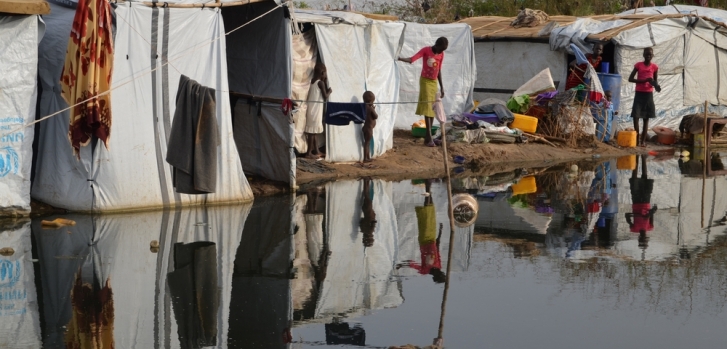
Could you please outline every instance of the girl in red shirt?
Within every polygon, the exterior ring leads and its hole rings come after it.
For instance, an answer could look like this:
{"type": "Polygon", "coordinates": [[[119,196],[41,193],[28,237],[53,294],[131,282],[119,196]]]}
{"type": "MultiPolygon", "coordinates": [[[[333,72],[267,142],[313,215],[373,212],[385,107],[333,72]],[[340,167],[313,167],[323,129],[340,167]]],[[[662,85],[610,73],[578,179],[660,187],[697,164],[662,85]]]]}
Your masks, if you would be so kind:
{"type": "Polygon", "coordinates": [[[423,62],[420,80],[420,90],[416,114],[425,116],[426,128],[425,144],[431,147],[435,146],[431,133],[431,128],[435,115],[432,106],[435,100],[437,91],[437,82],[441,93],[441,98],[445,97],[442,83],[441,68],[444,56],[444,52],[448,47],[448,39],[444,37],[440,37],[436,41],[434,46],[423,48],[413,56],[409,58],[399,58],[399,60],[410,64],[422,57],[423,62]]]}
{"type": "Polygon", "coordinates": [[[644,147],[648,128],[648,120],[655,117],[655,106],[653,98],[653,91],[661,92],[661,88],[657,82],[658,74],[658,66],[654,63],[650,61],[653,59],[653,48],[645,48],[643,52],[644,61],[636,63],[629,77],[629,82],[636,84],[635,91],[635,95],[631,114],[633,121],[634,129],[637,133],[637,137],[640,146],[644,147]],[[639,121],[640,117],[644,119],[642,131],[639,138],[639,121]]]}

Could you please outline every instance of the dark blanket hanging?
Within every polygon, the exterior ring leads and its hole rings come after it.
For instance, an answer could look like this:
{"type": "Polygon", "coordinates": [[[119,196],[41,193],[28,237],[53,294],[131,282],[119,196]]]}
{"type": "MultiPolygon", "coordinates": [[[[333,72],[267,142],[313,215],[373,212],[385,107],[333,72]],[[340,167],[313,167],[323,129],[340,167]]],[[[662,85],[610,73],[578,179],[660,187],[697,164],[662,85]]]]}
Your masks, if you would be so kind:
{"type": "Polygon", "coordinates": [[[178,193],[191,194],[201,194],[212,193],[216,192],[217,166],[217,149],[220,144],[220,140],[216,113],[215,90],[201,85],[182,74],[180,80],[176,98],[176,107],[167,148],[166,160],[173,168],[173,185],[178,193]]]}

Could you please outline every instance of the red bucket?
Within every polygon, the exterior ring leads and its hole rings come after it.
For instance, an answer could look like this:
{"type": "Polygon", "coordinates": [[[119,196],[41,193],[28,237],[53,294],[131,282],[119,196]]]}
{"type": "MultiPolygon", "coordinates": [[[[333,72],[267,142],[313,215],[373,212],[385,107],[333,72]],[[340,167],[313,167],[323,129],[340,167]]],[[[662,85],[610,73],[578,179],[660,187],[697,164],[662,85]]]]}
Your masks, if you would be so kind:
{"type": "Polygon", "coordinates": [[[599,104],[602,98],[603,97],[601,93],[594,91],[590,91],[589,94],[589,100],[594,102],[599,104]]]}

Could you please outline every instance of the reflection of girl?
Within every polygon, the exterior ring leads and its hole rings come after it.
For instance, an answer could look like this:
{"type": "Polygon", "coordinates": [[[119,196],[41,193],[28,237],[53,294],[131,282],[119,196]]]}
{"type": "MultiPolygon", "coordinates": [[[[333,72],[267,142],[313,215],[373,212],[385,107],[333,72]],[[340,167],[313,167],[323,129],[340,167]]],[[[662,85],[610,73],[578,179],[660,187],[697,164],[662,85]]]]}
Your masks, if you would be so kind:
{"type": "Polygon", "coordinates": [[[653,217],[657,207],[651,208],[650,199],[653,189],[654,180],[647,177],[646,157],[641,155],[642,169],[642,176],[638,179],[638,167],[632,171],[632,176],[629,181],[632,198],[632,212],[624,214],[632,232],[641,234],[640,240],[646,241],[645,236],[646,232],[653,230],[653,217]]]}
{"type": "Polygon", "coordinates": [[[441,260],[439,249],[439,245],[442,232],[442,226],[440,223],[439,234],[436,233],[436,215],[431,196],[431,180],[427,180],[425,185],[427,195],[424,201],[424,205],[415,207],[419,234],[418,238],[420,247],[421,259],[421,263],[419,264],[412,261],[407,261],[403,264],[417,270],[420,274],[424,275],[428,274],[433,276],[434,283],[443,283],[445,280],[445,275],[442,271],[441,260]]]}

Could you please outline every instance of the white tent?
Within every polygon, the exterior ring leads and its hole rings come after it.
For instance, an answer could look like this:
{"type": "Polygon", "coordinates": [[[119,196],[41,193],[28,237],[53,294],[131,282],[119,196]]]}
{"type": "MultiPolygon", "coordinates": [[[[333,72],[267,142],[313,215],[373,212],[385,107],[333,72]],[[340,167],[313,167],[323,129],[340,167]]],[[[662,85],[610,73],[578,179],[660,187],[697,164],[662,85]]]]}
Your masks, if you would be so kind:
{"type": "MultiPolygon", "coordinates": [[[[73,156],[67,137],[69,122],[68,111],[41,123],[36,175],[31,194],[34,198],[58,207],[82,211],[107,211],[230,202],[240,203],[252,200],[252,192],[247,182],[233,138],[232,119],[228,96],[226,41],[220,38],[226,31],[219,9],[152,8],[135,2],[115,4],[115,50],[111,102],[113,121],[109,149],[95,142],[81,149],[79,160],[73,156]],[[203,195],[178,194],[173,187],[171,166],[165,161],[169,131],[175,109],[175,97],[180,75],[185,75],[205,86],[216,89],[216,110],[221,143],[218,149],[217,189],[215,193],[203,195]]],[[[39,74],[42,91],[40,99],[40,116],[47,115],[67,107],[60,94],[59,79],[75,9],[52,4],[52,13],[45,18],[49,31],[40,45],[39,74]]]]}
{"type": "Polygon", "coordinates": [[[25,219],[0,227],[0,248],[11,247],[15,252],[10,256],[0,256],[0,347],[28,348],[38,348],[42,346],[41,337],[40,318],[32,257],[30,220],[25,219]]]}
{"type": "Polygon", "coordinates": [[[0,216],[11,215],[24,215],[30,212],[30,184],[34,131],[32,127],[22,128],[23,125],[34,120],[35,116],[37,91],[38,47],[45,30],[45,26],[39,15],[49,13],[49,6],[44,0],[29,1],[21,6],[16,2],[0,1],[0,90],[3,94],[0,98],[0,216]]]}
{"type": "MultiPolygon", "coordinates": [[[[47,347],[65,347],[65,329],[71,320],[72,305],[70,298],[75,277],[79,272],[84,282],[99,282],[101,287],[108,279],[112,293],[114,306],[113,337],[117,348],[151,348],[157,343],[168,343],[172,348],[189,347],[182,341],[194,336],[179,320],[193,304],[178,301],[175,296],[179,290],[178,276],[180,253],[177,246],[201,242],[213,243],[214,261],[207,260],[205,264],[216,269],[201,267],[203,278],[197,270],[192,282],[201,278],[203,283],[194,283],[189,289],[212,282],[216,300],[205,305],[199,304],[199,308],[211,308],[215,347],[227,347],[234,264],[245,224],[252,205],[239,205],[212,208],[198,207],[174,211],[157,211],[145,213],[92,216],[84,215],[73,215],[69,217],[77,222],[76,226],[50,230],[41,229],[39,220],[33,223],[39,258],[43,296],[43,306],[45,325],[43,345],[47,347]],[[149,251],[152,239],[159,242],[158,252],[149,251]]],[[[29,235],[27,252],[18,251],[29,258],[29,235]]],[[[31,272],[33,263],[27,260],[31,272]]]]}

